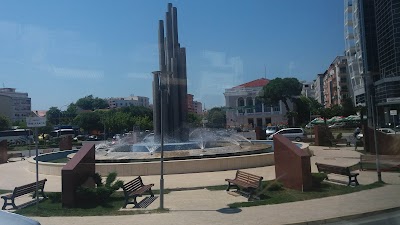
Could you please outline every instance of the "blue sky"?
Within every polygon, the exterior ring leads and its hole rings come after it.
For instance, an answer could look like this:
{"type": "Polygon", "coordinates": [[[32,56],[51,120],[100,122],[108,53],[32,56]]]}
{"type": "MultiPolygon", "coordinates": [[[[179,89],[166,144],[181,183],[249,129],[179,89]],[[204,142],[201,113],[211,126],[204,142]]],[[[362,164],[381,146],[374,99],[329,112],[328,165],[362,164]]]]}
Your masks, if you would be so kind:
{"type": "Polygon", "coordinates": [[[211,0],[193,1],[133,0],[105,1],[87,0],[83,1],[53,0],[21,1],[1,1],[0,14],[0,86],[13,87],[22,92],[28,92],[32,99],[32,110],[47,109],[52,106],[61,107],[89,94],[99,97],[124,97],[132,94],[151,98],[151,72],[158,69],[157,25],[159,20],[164,18],[168,2],[172,2],[178,9],[179,40],[182,46],[187,48],[188,92],[194,94],[194,99],[203,102],[206,108],[225,105],[223,93],[225,89],[265,76],[269,79],[289,76],[308,81],[315,79],[316,74],[324,71],[337,55],[342,55],[344,50],[343,27],[343,1],[337,0],[251,0],[247,1],[231,0],[211,0]]]}

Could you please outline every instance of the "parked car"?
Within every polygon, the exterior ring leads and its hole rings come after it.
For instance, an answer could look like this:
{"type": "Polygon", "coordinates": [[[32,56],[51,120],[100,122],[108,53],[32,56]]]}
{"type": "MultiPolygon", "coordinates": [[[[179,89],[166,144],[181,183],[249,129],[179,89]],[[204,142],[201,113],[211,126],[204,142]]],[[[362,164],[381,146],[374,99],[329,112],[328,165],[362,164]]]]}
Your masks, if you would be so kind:
{"type": "Polygon", "coordinates": [[[87,141],[97,141],[98,139],[99,138],[95,135],[90,135],[87,139],[87,141]]]}
{"type": "Polygon", "coordinates": [[[273,136],[277,134],[280,134],[286,137],[290,140],[301,141],[307,137],[305,130],[302,128],[286,128],[278,131],[268,137],[269,140],[273,139],[273,136]]]}
{"type": "Polygon", "coordinates": [[[0,210],[0,224],[9,225],[39,225],[41,224],[37,221],[24,216],[12,213],[6,211],[0,210]]]}
{"type": "Polygon", "coordinates": [[[378,128],[377,130],[387,134],[396,134],[396,131],[390,128],[378,128]]]}
{"type": "Polygon", "coordinates": [[[308,129],[310,129],[314,127],[314,124],[310,123],[308,123],[305,127],[308,129]]]}
{"type": "Polygon", "coordinates": [[[266,130],[265,131],[267,136],[271,135],[272,134],[273,134],[279,130],[277,126],[267,126],[266,130]]]}

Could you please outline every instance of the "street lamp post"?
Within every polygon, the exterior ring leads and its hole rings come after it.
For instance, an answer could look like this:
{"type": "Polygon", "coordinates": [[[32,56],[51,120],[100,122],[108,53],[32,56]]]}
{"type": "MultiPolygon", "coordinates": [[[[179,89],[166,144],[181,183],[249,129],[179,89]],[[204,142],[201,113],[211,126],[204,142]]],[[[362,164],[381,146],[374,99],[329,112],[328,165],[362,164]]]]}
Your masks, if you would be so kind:
{"type": "Polygon", "coordinates": [[[371,86],[371,92],[374,94],[370,94],[370,105],[372,113],[372,117],[374,141],[374,145],[376,157],[376,165],[378,180],[380,182],[382,182],[381,172],[380,167],[380,163],[378,151],[377,134],[377,121],[376,114],[377,112],[375,102],[373,98],[374,95],[375,97],[373,86],[371,86]]]}

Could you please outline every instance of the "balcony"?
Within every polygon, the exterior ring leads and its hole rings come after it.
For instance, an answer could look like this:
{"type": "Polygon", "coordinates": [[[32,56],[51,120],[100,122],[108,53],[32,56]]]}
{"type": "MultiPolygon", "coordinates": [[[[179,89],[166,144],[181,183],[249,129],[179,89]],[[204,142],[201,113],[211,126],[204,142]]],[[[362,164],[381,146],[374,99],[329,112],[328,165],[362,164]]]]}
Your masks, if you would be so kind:
{"type": "Polygon", "coordinates": [[[353,20],[349,19],[348,18],[345,22],[345,26],[353,26],[353,20]]]}

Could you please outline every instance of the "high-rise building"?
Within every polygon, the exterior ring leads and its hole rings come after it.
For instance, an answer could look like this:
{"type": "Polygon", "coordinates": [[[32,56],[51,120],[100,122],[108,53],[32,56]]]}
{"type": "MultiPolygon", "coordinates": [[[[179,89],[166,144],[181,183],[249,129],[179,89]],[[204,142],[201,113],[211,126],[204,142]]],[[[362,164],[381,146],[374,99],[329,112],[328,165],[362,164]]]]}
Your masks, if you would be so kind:
{"type": "Polygon", "coordinates": [[[324,107],[330,107],[334,105],[341,105],[343,102],[343,100],[349,97],[348,78],[349,77],[346,57],[344,56],[337,56],[331,64],[328,69],[324,78],[324,98],[325,102],[324,107]]]}
{"type": "Polygon", "coordinates": [[[345,11],[344,15],[345,19],[344,21],[345,29],[345,53],[348,63],[351,86],[351,96],[355,105],[366,105],[366,87],[365,83],[371,83],[365,78],[378,72],[379,68],[377,58],[376,26],[375,21],[375,14],[374,1],[370,0],[345,0],[345,11]]]}
{"type": "Polygon", "coordinates": [[[28,93],[26,93],[16,92],[16,88],[0,88],[0,96],[7,97],[12,99],[10,100],[11,104],[12,105],[8,104],[11,108],[7,110],[9,115],[10,115],[10,119],[12,122],[21,121],[25,121],[26,117],[30,116],[31,110],[31,98],[28,97],[28,93]]]}
{"type": "Polygon", "coordinates": [[[400,113],[400,1],[396,0],[374,0],[376,26],[377,48],[379,67],[379,73],[373,76],[373,80],[375,88],[375,99],[378,109],[378,116],[380,124],[388,126],[388,125],[399,124],[399,115],[389,115],[396,110],[400,113]]]}

